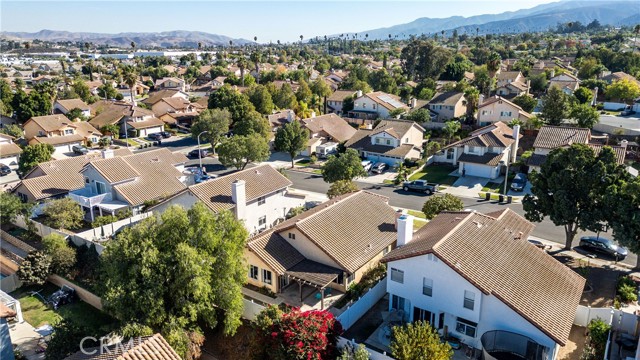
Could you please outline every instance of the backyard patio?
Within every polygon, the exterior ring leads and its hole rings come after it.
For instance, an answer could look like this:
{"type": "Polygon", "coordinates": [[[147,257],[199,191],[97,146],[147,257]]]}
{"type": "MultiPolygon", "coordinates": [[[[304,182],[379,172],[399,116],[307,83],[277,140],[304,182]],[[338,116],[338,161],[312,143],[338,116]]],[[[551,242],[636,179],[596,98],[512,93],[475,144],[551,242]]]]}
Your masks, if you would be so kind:
{"type": "MultiPolygon", "coordinates": [[[[302,285],[302,302],[300,299],[300,290],[297,283],[293,283],[285,288],[282,293],[278,293],[278,298],[282,300],[282,302],[298,307],[303,311],[314,310],[320,310],[322,307],[322,297],[320,291],[315,287],[307,285],[302,285]]],[[[339,299],[344,295],[344,293],[334,289],[328,288],[324,288],[324,309],[328,309],[339,299]]]]}

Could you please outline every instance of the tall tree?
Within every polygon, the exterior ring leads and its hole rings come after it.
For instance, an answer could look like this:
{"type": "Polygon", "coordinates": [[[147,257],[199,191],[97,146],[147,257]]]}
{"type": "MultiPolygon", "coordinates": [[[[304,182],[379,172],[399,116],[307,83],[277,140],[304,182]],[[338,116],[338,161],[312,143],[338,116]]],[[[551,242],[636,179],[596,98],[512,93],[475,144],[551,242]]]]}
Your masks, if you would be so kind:
{"type": "Polygon", "coordinates": [[[243,118],[235,122],[233,128],[234,134],[239,135],[249,135],[254,133],[258,134],[267,140],[269,140],[271,133],[271,128],[269,123],[266,118],[256,111],[251,111],[243,118]]]}
{"type": "Polygon", "coordinates": [[[192,138],[196,139],[201,132],[208,131],[201,137],[211,143],[214,154],[215,154],[215,147],[229,130],[231,122],[231,113],[226,109],[206,109],[200,113],[194,122],[191,129],[192,133],[192,138]]]}
{"type": "Polygon", "coordinates": [[[134,92],[135,92],[134,88],[137,82],[138,76],[134,69],[133,68],[129,68],[124,72],[123,77],[123,81],[126,83],[130,90],[131,103],[135,105],[135,101],[134,92]]]}
{"type": "Polygon", "coordinates": [[[555,86],[551,86],[546,95],[542,99],[542,108],[540,118],[547,124],[557,126],[562,124],[565,119],[569,116],[569,102],[565,93],[559,88],[555,86]]]}
{"type": "Polygon", "coordinates": [[[354,192],[360,190],[357,186],[353,181],[349,180],[339,180],[333,183],[332,183],[327,193],[328,198],[331,199],[338,196],[349,193],[354,192]]]}
{"type": "Polygon", "coordinates": [[[268,90],[264,85],[256,85],[249,88],[245,93],[258,112],[265,115],[269,115],[273,112],[274,106],[271,93],[268,90]]]}
{"type": "Polygon", "coordinates": [[[348,149],[338,157],[339,156],[330,155],[328,159],[322,167],[322,175],[325,182],[332,183],[341,180],[346,180],[351,181],[356,178],[366,176],[366,172],[363,167],[358,152],[354,149],[348,149]]]}
{"type": "Polygon", "coordinates": [[[619,183],[624,177],[624,169],[618,166],[612,148],[606,147],[596,156],[593,150],[586,145],[576,143],[567,148],[559,148],[552,151],[541,167],[540,173],[531,173],[530,178],[532,186],[532,194],[524,196],[523,205],[526,219],[540,223],[547,215],[555,225],[564,227],[565,233],[565,248],[570,249],[578,229],[594,231],[600,231],[602,224],[606,219],[604,211],[605,196],[608,187],[619,183]]]}
{"type": "Polygon", "coordinates": [[[605,95],[607,99],[616,99],[625,102],[630,102],[634,100],[640,96],[640,85],[627,79],[623,79],[614,82],[606,88],[605,95]]]}
{"type": "Polygon", "coordinates": [[[277,131],[276,134],[274,144],[276,150],[288,153],[290,155],[292,168],[294,167],[294,159],[299,153],[307,147],[309,136],[309,131],[301,126],[298,121],[293,121],[286,124],[277,131]]]}
{"type": "Polygon", "coordinates": [[[225,166],[233,166],[240,170],[244,169],[250,162],[261,162],[267,160],[270,154],[269,150],[269,146],[266,139],[258,133],[252,133],[248,135],[236,135],[222,142],[219,146],[219,161],[225,166]]]}
{"type": "Polygon", "coordinates": [[[576,122],[579,127],[584,128],[588,128],[590,129],[599,122],[600,115],[598,111],[594,108],[587,104],[581,104],[573,106],[570,113],[570,117],[576,122]]]}
{"type": "Polygon", "coordinates": [[[40,144],[29,145],[24,148],[22,153],[19,158],[18,165],[18,173],[22,176],[26,175],[30,170],[39,164],[43,162],[50,161],[55,148],[50,144],[38,143],[40,144]]]}
{"type": "Polygon", "coordinates": [[[450,360],[453,356],[453,351],[449,343],[441,341],[438,332],[427,321],[418,321],[416,322],[407,324],[403,326],[397,326],[393,328],[391,344],[390,346],[393,358],[400,360],[413,360],[417,359],[432,360],[450,360]]]}
{"type": "Polygon", "coordinates": [[[440,213],[444,211],[460,211],[464,209],[464,204],[461,199],[451,194],[445,194],[442,196],[435,196],[428,199],[424,204],[422,210],[425,215],[426,219],[430,220],[437,216],[440,213]]]}
{"type": "Polygon", "coordinates": [[[78,203],[69,197],[67,197],[49,201],[43,208],[43,213],[45,217],[44,223],[53,228],[60,229],[65,229],[72,230],[80,227],[84,218],[84,212],[78,203]]]}
{"type": "Polygon", "coordinates": [[[190,350],[183,342],[190,342],[189,333],[200,331],[199,323],[214,328],[218,322],[216,307],[224,310],[224,332],[232,336],[241,322],[240,317],[243,309],[241,289],[246,279],[246,266],[243,254],[248,234],[241,222],[228,211],[214,213],[201,203],[197,203],[188,211],[178,206],[171,207],[160,216],[148,218],[139,223],[120,232],[116,241],[109,242],[101,257],[102,296],[108,312],[124,323],[135,322],[161,332],[184,359],[190,350]]]}
{"type": "Polygon", "coordinates": [[[44,251],[51,259],[51,270],[55,273],[64,276],[66,276],[76,262],[76,251],[70,246],[64,237],[56,233],[53,233],[42,238],[42,242],[44,251]]]}
{"type": "Polygon", "coordinates": [[[248,97],[234,89],[229,85],[226,84],[210,95],[207,108],[212,109],[218,108],[219,109],[227,108],[231,114],[233,122],[239,121],[245,117],[251,112],[255,110],[253,104],[249,101],[248,97]]]}
{"type": "Polygon", "coordinates": [[[17,215],[30,215],[32,204],[24,203],[15,195],[8,192],[0,192],[0,222],[3,224],[8,224],[16,220],[17,215]]]}
{"type": "Polygon", "coordinates": [[[515,97],[512,101],[513,103],[519,106],[525,111],[529,113],[531,113],[534,109],[537,104],[537,100],[531,96],[526,94],[525,94],[515,97]]]}
{"type": "MultiPolygon", "coordinates": [[[[636,254],[640,252],[640,178],[628,178],[607,188],[605,196],[606,202],[606,208],[605,212],[607,221],[613,232],[614,239],[624,246],[628,247],[630,251],[636,254]]],[[[636,263],[636,268],[640,268],[640,257],[636,263]]]]}

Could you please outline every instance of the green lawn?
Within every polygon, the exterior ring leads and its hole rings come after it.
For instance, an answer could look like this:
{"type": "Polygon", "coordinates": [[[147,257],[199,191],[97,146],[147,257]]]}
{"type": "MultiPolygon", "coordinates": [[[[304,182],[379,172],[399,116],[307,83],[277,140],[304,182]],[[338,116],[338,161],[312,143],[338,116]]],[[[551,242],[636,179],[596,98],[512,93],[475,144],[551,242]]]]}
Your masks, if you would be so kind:
{"type": "Polygon", "coordinates": [[[414,231],[416,231],[427,224],[427,222],[425,221],[421,221],[417,220],[413,222],[413,227],[414,231]]]}
{"type": "Polygon", "coordinates": [[[500,193],[504,188],[504,182],[500,183],[491,182],[487,183],[485,187],[483,187],[482,191],[487,192],[500,193]]]}
{"type": "Polygon", "coordinates": [[[458,178],[458,177],[448,175],[457,168],[451,166],[445,165],[430,165],[426,166],[419,172],[410,177],[410,180],[425,180],[431,183],[437,183],[443,185],[452,185],[458,178]]]}
{"type": "Polygon", "coordinates": [[[116,324],[115,320],[105,313],[96,309],[80,300],[73,303],[62,306],[58,310],[54,310],[46,305],[39,296],[30,294],[34,291],[38,291],[43,297],[47,297],[59,288],[50,283],[46,283],[42,286],[24,286],[9,295],[20,301],[22,311],[24,319],[35,328],[47,324],[54,325],[62,319],[65,319],[101,332],[108,332],[114,328],[116,324]]]}
{"type": "Polygon", "coordinates": [[[408,210],[408,214],[421,219],[425,219],[426,221],[426,217],[424,213],[420,211],[412,210],[408,210]]]}

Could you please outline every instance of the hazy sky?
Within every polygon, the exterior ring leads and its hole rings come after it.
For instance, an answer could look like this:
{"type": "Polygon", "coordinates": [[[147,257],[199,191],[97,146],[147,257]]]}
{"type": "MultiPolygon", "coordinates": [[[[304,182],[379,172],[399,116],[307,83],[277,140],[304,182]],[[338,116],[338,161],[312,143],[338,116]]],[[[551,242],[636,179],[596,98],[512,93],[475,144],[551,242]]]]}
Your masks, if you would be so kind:
{"type": "Polygon", "coordinates": [[[316,1],[304,0],[294,1],[166,1],[162,0],[146,1],[50,1],[0,0],[0,30],[34,32],[42,29],[106,33],[133,32],[154,32],[174,30],[194,30],[240,38],[251,39],[256,35],[259,42],[294,41],[302,34],[307,38],[345,32],[357,32],[409,22],[421,17],[439,18],[453,16],[468,16],[517,10],[555,1],[551,0],[446,0],[398,1],[394,0],[380,1],[316,1]]]}

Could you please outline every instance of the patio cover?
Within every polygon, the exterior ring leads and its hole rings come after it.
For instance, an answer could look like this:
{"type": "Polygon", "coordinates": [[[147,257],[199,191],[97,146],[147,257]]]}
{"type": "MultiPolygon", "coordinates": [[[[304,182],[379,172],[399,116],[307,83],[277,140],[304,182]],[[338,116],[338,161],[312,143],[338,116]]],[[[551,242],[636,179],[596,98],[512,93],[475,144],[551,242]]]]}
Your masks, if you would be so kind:
{"type": "Polygon", "coordinates": [[[99,204],[97,204],[98,207],[104,210],[111,212],[113,212],[119,209],[129,206],[127,203],[121,201],[115,200],[107,200],[109,201],[104,201],[99,204]]]}
{"type": "Polygon", "coordinates": [[[295,280],[314,286],[318,288],[323,288],[327,286],[337,278],[343,271],[337,269],[311,260],[305,259],[286,271],[285,270],[285,275],[289,276],[295,280]]]}

